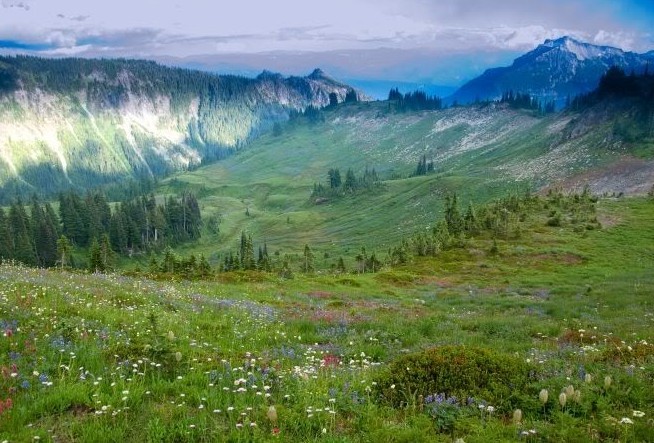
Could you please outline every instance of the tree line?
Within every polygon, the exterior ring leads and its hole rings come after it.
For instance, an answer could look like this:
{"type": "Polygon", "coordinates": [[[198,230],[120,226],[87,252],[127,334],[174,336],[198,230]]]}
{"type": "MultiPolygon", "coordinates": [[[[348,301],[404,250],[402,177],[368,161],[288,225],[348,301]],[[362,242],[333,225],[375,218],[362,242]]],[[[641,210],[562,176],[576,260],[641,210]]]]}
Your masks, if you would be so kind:
{"type": "Polygon", "coordinates": [[[632,71],[628,76],[622,68],[615,66],[611,67],[607,71],[600,79],[598,87],[593,91],[587,94],[583,94],[576,97],[570,103],[569,107],[574,110],[581,110],[596,104],[605,99],[612,98],[623,99],[627,98],[638,99],[644,106],[650,110],[654,108],[654,72],[650,73],[649,65],[647,65],[644,71],[639,75],[632,71]]]}
{"type": "Polygon", "coordinates": [[[18,261],[27,265],[45,267],[74,265],[72,250],[89,248],[89,266],[93,269],[106,270],[114,254],[131,255],[136,252],[156,249],[168,245],[174,245],[200,238],[201,215],[197,199],[192,193],[184,192],[176,197],[171,196],[159,204],[152,194],[117,204],[112,209],[104,194],[99,192],[88,192],[83,196],[74,192],[60,193],[58,215],[50,202],[42,202],[34,195],[27,206],[20,200],[13,201],[7,212],[0,207],[0,259],[18,261]]]}
{"type": "Polygon", "coordinates": [[[398,88],[394,88],[389,91],[388,97],[389,107],[393,107],[396,111],[403,112],[410,111],[433,110],[438,110],[443,108],[443,103],[441,97],[429,96],[423,91],[418,90],[413,92],[401,93],[398,88]]]}
{"type": "Polygon", "coordinates": [[[511,90],[503,93],[499,102],[508,104],[511,108],[518,109],[523,109],[535,111],[542,115],[547,114],[554,113],[556,110],[555,100],[551,100],[543,102],[532,96],[528,93],[515,92],[511,90]]]}

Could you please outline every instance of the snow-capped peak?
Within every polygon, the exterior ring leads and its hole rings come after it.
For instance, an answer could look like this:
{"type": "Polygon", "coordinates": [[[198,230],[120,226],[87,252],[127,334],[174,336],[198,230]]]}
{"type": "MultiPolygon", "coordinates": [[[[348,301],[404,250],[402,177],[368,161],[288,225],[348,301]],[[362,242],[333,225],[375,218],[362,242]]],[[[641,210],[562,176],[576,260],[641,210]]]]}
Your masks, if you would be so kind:
{"type": "Polygon", "coordinates": [[[611,55],[617,55],[624,52],[620,49],[606,46],[598,46],[578,41],[568,36],[565,36],[554,40],[549,39],[544,42],[543,46],[560,49],[575,55],[578,60],[582,61],[587,59],[600,58],[611,55]]]}

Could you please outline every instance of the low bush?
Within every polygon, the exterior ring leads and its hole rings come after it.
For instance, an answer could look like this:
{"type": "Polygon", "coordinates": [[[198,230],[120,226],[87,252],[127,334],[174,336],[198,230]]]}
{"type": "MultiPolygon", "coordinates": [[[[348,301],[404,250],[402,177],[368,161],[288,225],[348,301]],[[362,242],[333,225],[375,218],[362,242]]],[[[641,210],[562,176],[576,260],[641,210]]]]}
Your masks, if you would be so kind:
{"type": "Polygon", "coordinates": [[[424,351],[403,356],[391,363],[386,371],[382,372],[376,379],[376,394],[379,401],[398,407],[422,404],[421,398],[440,393],[460,399],[474,398],[478,401],[483,400],[508,411],[529,381],[530,368],[528,364],[512,356],[482,348],[461,346],[443,346],[428,349],[424,351]]]}

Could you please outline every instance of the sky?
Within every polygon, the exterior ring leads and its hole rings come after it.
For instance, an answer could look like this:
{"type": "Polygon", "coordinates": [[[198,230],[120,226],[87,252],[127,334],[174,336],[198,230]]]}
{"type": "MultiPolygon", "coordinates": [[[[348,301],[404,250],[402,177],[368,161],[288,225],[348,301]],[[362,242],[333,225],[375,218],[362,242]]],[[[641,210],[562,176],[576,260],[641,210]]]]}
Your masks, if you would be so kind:
{"type": "Polygon", "coordinates": [[[241,0],[235,1],[213,0],[0,0],[0,54],[26,53],[47,56],[117,57],[154,59],[165,63],[225,72],[251,74],[267,69],[288,74],[306,74],[317,66],[340,78],[427,83],[456,86],[494,66],[509,64],[517,56],[534,48],[546,39],[567,35],[592,43],[619,47],[625,50],[644,52],[654,50],[654,0],[321,0],[241,0]]]}

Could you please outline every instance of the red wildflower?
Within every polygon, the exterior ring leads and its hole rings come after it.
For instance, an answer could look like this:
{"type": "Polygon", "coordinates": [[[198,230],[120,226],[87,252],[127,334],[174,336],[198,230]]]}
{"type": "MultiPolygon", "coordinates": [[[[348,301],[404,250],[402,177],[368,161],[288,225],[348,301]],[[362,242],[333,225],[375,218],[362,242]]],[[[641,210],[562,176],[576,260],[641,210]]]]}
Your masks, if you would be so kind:
{"type": "Polygon", "coordinates": [[[338,356],[331,354],[325,354],[323,358],[323,362],[324,366],[328,367],[331,366],[336,367],[338,366],[340,362],[340,358],[338,356]]]}

